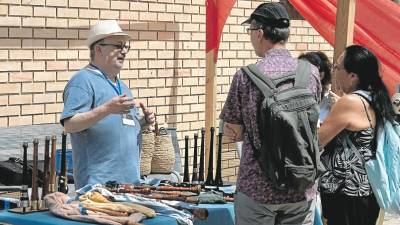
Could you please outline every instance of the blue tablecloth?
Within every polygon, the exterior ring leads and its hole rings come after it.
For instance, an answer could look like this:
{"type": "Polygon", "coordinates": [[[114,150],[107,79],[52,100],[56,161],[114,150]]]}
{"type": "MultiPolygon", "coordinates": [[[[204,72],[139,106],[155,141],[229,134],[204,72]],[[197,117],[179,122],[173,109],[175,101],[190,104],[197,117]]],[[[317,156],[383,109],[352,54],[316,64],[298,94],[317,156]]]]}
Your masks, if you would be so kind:
{"type": "MultiPolygon", "coordinates": [[[[41,212],[22,215],[20,214],[12,213],[4,210],[0,212],[0,222],[6,222],[17,225],[35,225],[39,224],[44,225],[86,225],[89,223],[83,223],[67,220],[60,218],[56,217],[49,212],[41,212]]],[[[207,208],[209,212],[209,217],[203,221],[199,220],[195,220],[195,225],[234,225],[234,215],[233,204],[218,204],[214,205],[210,204],[202,204],[198,206],[202,208],[207,208]]],[[[159,215],[154,218],[142,221],[143,224],[148,225],[178,225],[175,219],[168,217],[159,215]]]]}

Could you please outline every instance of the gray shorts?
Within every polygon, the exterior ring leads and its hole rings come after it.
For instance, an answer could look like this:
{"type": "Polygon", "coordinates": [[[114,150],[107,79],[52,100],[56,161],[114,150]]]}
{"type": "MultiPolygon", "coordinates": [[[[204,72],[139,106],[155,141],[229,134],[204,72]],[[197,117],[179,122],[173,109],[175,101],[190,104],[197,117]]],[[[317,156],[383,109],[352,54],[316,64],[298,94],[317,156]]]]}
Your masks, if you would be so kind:
{"type": "Polygon", "coordinates": [[[295,203],[279,204],[264,204],[257,202],[253,200],[243,193],[239,192],[235,197],[235,224],[238,225],[314,225],[315,204],[315,200],[307,202],[308,201],[299,202],[295,203]]]}

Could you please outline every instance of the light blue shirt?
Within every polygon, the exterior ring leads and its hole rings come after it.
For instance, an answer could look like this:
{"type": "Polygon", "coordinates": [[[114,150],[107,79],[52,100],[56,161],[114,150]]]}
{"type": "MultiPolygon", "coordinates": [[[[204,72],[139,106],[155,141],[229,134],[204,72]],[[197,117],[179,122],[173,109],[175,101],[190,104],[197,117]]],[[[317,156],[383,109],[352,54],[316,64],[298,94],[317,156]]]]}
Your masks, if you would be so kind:
{"type": "MultiPolygon", "coordinates": [[[[140,127],[138,110],[135,107],[130,113],[134,119],[135,126],[125,125],[122,122],[122,115],[118,114],[110,114],[91,127],[85,130],[71,134],[71,142],[72,142],[74,182],[77,189],[89,184],[104,183],[108,181],[116,181],[122,183],[138,183],[140,178],[140,127]]],[[[105,103],[114,97],[118,96],[118,88],[113,87],[114,84],[99,70],[91,66],[87,66],[76,73],[67,84],[64,91],[64,109],[61,116],[61,124],[64,124],[64,120],[73,116],[78,113],[87,112],[105,103]]],[[[132,98],[132,93],[124,83],[120,82],[121,92],[132,98]]]]}

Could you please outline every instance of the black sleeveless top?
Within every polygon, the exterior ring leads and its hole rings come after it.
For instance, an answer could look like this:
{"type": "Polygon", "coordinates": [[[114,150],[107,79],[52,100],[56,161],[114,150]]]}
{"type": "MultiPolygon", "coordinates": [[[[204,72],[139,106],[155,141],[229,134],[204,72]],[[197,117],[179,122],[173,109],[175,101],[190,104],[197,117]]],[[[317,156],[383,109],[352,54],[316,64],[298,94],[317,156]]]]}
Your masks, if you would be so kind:
{"type": "MultiPolygon", "coordinates": [[[[319,191],[325,193],[342,193],[351,196],[367,196],[373,193],[369,182],[365,168],[365,162],[373,157],[375,150],[374,137],[375,139],[375,130],[372,126],[369,114],[368,113],[364,101],[363,102],[365,111],[371,127],[359,131],[355,131],[344,130],[340,133],[325,147],[325,151],[321,154],[321,159],[327,171],[321,176],[319,183],[319,191]]],[[[368,93],[368,102],[370,99],[368,92],[363,92],[362,94],[363,98],[368,93]]],[[[354,93],[361,95],[360,91],[354,93]]]]}

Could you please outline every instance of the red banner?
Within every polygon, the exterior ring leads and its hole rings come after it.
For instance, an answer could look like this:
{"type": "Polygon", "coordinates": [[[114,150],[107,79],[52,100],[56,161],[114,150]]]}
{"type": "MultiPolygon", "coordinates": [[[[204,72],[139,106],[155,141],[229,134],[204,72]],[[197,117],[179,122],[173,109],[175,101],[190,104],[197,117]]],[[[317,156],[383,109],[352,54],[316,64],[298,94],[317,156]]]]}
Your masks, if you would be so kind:
{"type": "MultiPolygon", "coordinates": [[[[392,1],[384,0],[356,0],[356,5],[354,31],[354,38],[353,43],[365,46],[371,50],[380,60],[382,67],[382,73],[383,79],[391,94],[395,92],[395,85],[400,83],[400,6],[392,1]]],[[[337,0],[289,0],[290,2],[305,19],[333,46],[335,41],[336,7],[337,0]]]]}
{"type": "Polygon", "coordinates": [[[236,1],[237,0],[206,0],[206,51],[207,53],[212,50],[214,50],[214,61],[217,62],[219,45],[223,28],[232,8],[236,1]]]}

